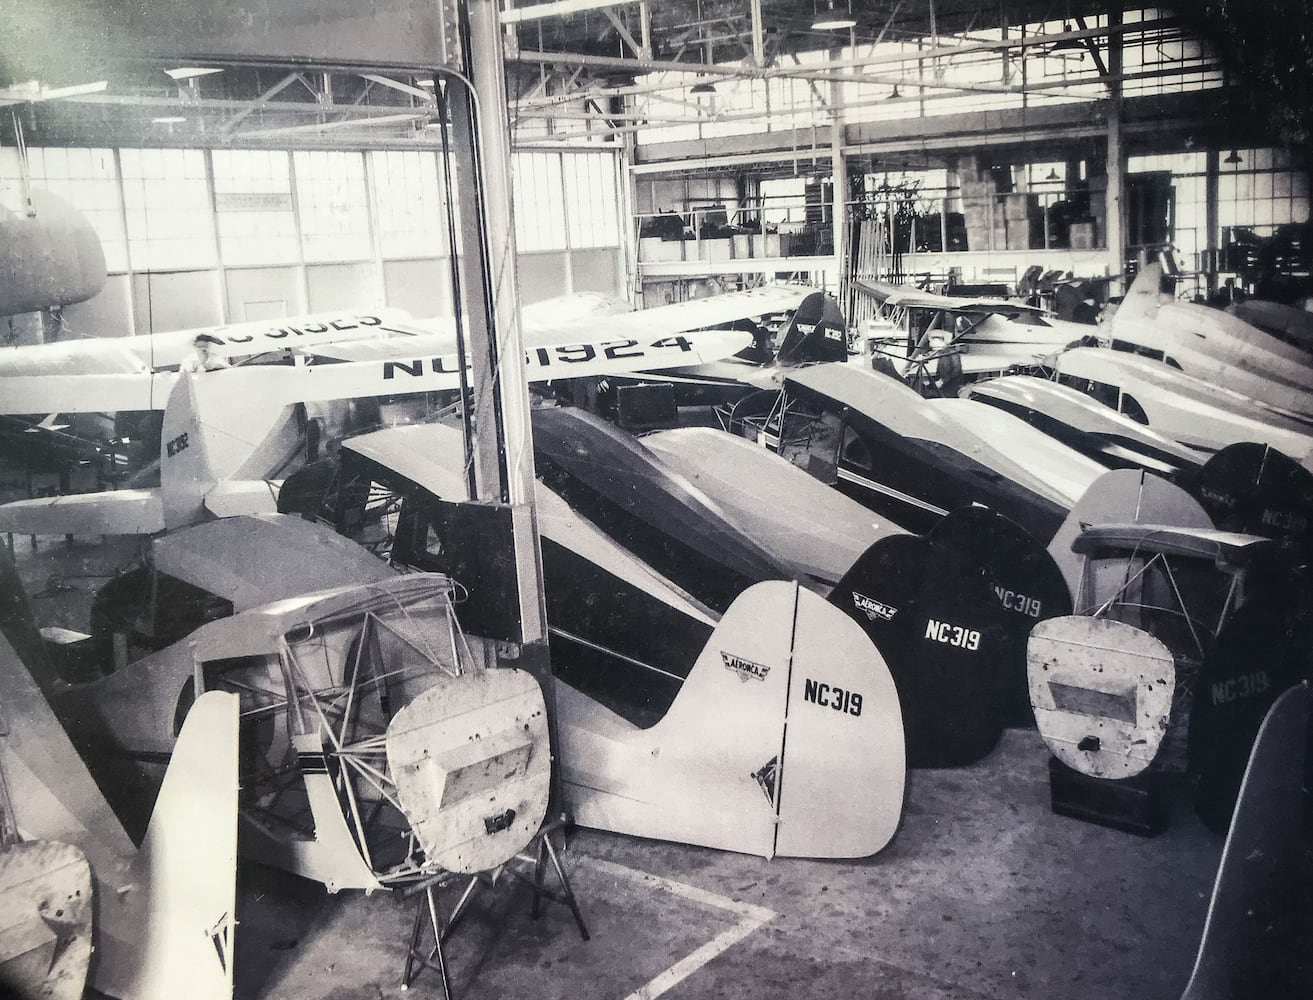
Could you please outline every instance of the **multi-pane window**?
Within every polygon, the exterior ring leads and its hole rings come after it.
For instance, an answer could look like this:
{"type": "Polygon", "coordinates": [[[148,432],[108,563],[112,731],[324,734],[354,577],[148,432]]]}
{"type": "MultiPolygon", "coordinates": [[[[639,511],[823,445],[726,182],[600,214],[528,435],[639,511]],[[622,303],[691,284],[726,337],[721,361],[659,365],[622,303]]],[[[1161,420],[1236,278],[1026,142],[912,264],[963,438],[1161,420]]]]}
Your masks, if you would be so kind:
{"type": "Polygon", "coordinates": [[[561,157],[559,153],[523,152],[512,154],[513,190],[517,248],[522,253],[566,248],[566,222],[561,157]]]}
{"type": "Polygon", "coordinates": [[[304,256],[306,262],[333,262],[365,260],[372,256],[368,199],[366,193],[363,152],[298,151],[293,153],[293,165],[304,256]]]}
{"type": "Polygon", "coordinates": [[[257,265],[297,263],[300,259],[288,154],[283,151],[251,150],[215,150],[212,154],[214,185],[214,205],[222,257],[227,265],[257,265]]]}
{"type": "Polygon", "coordinates": [[[164,271],[211,267],[216,264],[214,223],[207,182],[204,151],[192,149],[149,149],[121,149],[120,154],[123,194],[130,264],[135,271],[159,270],[164,271]]]}
{"type": "Polygon", "coordinates": [[[387,259],[429,257],[447,254],[447,224],[442,181],[439,176],[437,156],[427,151],[391,150],[369,152],[369,163],[375,198],[376,221],[381,255],[387,259]]]}
{"type": "Polygon", "coordinates": [[[617,196],[616,158],[609,153],[562,154],[562,163],[566,204],[571,207],[568,220],[569,245],[572,249],[619,246],[620,230],[617,196]]]}
{"type": "MultiPolygon", "coordinates": [[[[68,148],[29,148],[29,172],[33,187],[47,189],[62,198],[84,214],[101,241],[109,271],[122,271],[127,269],[127,250],[117,171],[113,151],[108,149],[68,148]]],[[[12,210],[19,208],[22,200],[21,166],[17,151],[11,148],[0,149],[0,203],[12,210]]]]}

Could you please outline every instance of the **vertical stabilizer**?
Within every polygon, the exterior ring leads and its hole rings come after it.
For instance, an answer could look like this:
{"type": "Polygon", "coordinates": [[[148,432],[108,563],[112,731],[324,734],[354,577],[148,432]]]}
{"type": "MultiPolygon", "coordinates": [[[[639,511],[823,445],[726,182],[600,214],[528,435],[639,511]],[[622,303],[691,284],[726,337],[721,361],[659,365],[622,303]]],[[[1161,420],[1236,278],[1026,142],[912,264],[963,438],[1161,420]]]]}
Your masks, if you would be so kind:
{"type": "Polygon", "coordinates": [[[297,431],[290,408],[278,396],[238,391],[229,375],[240,375],[244,370],[184,374],[175,384],[164,413],[161,441],[161,476],[165,525],[168,530],[201,521],[205,497],[215,486],[240,475],[261,476],[276,469],[290,448],[294,448],[297,431]]]}
{"type": "Polygon", "coordinates": [[[1164,300],[1161,288],[1163,280],[1163,272],[1161,264],[1156,261],[1150,261],[1141,268],[1125,294],[1123,302],[1118,306],[1114,318],[1114,323],[1129,321],[1149,321],[1155,318],[1159,307],[1164,300]]]}
{"type": "Polygon", "coordinates": [[[904,769],[898,702],[887,667],[858,627],[817,596],[791,583],[770,580],[747,589],[732,603],[695,662],[667,714],[651,729],[641,730],[566,685],[558,685],[562,769],[568,805],[580,825],[769,857],[778,854],[825,857],[865,856],[879,850],[893,834],[901,812],[904,769]]]}
{"type": "Polygon", "coordinates": [[[198,1000],[230,1000],[232,994],[238,794],[238,696],[223,692],[208,692],[192,705],[176,744],[143,844],[132,867],[133,886],[115,895],[102,896],[98,910],[97,965],[92,977],[96,990],[127,1000],[162,1000],[184,996],[198,1000]]]}
{"type": "Polygon", "coordinates": [[[1087,526],[1112,523],[1157,524],[1210,529],[1214,527],[1212,520],[1198,501],[1183,489],[1160,477],[1139,469],[1111,470],[1099,477],[1073,507],[1049,543],[1048,550],[1067,583],[1075,609],[1080,610],[1077,600],[1084,563],[1083,558],[1072,551],[1072,544],[1087,526]]]}

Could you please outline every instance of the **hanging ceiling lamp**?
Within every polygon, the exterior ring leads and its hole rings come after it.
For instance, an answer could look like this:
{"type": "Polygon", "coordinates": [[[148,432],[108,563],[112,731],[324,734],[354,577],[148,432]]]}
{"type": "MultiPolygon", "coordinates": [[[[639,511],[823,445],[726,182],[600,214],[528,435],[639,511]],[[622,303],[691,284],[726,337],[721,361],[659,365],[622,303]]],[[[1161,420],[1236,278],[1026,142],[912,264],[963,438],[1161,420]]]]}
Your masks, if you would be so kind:
{"type": "Polygon", "coordinates": [[[856,26],[856,19],[852,16],[851,5],[851,0],[814,0],[814,11],[815,15],[812,25],[812,30],[836,30],[852,28],[856,26]]]}
{"type": "Polygon", "coordinates": [[[714,95],[716,91],[715,85],[711,82],[706,80],[701,80],[690,87],[689,93],[695,95],[714,95]]]}
{"type": "Polygon", "coordinates": [[[891,100],[900,98],[901,96],[899,89],[896,83],[887,99],[891,100]]]}
{"type": "Polygon", "coordinates": [[[1223,162],[1230,165],[1237,165],[1243,162],[1243,160],[1236,149],[1233,149],[1223,162]]]}

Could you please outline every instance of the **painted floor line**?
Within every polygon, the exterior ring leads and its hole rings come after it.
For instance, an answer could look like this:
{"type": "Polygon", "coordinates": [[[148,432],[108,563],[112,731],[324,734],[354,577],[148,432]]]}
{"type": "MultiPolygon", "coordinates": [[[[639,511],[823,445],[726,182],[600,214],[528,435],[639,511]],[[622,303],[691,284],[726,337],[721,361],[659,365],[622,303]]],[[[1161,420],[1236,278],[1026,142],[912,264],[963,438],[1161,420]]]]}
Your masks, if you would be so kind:
{"type": "Polygon", "coordinates": [[[625,1000],[654,1000],[778,915],[768,908],[740,902],[693,886],[667,879],[601,859],[581,858],[589,866],[602,873],[639,882],[651,888],[669,893],[704,906],[726,910],[739,916],[739,922],[702,945],[629,995],[625,1000]]]}

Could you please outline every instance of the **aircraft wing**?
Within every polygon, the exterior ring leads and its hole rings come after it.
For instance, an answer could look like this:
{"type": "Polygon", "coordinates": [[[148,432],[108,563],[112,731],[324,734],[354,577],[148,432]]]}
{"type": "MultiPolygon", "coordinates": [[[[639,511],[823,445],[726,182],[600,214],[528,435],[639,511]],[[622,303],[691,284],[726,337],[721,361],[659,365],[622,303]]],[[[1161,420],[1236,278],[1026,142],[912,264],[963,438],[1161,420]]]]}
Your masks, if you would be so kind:
{"type": "MultiPolygon", "coordinates": [[[[264,402],[276,399],[285,404],[454,389],[461,385],[456,354],[404,356],[393,350],[390,359],[309,365],[247,365],[198,375],[206,381],[231,386],[235,405],[255,394],[264,402]]],[[[653,335],[562,342],[546,337],[526,352],[529,381],[598,376],[704,364],[736,353],[751,344],[751,335],[738,331],[709,330],[667,336],[653,335]]],[[[178,372],[146,372],[135,374],[80,376],[21,376],[0,380],[0,413],[75,412],[164,409],[178,372]]]]}
{"type": "Polygon", "coordinates": [[[176,366],[192,356],[196,336],[210,337],[210,355],[229,359],[276,351],[291,350],[303,353],[334,343],[365,338],[373,340],[413,336],[430,332],[430,328],[413,324],[405,310],[387,309],[369,313],[324,313],[284,319],[275,324],[265,320],[165,332],[134,337],[92,338],[48,344],[21,346],[0,350],[0,395],[5,393],[6,378],[32,376],[96,376],[142,374],[176,366]]]}
{"type": "MultiPolygon", "coordinates": [[[[573,296],[568,300],[550,300],[562,306],[553,312],[538,302],[522,310],[525,349],[571,343],[596,342],[604,335],[609,342],[631,340],[635,344],[771,313],[795,309],[812,289],[801,285],[776,284],[645,309],[616,312],[619,306],[603,298],[594,311],[584,311],[573,296]]],[[[418,323],[426,332],[404,346],[412,354],[455,354],[455,323],[450,320],[425,320],[418,323]]],[[[356,340],[316,351],[322,356],[344,361],[379,361],[398,358],[397,344],[384,341],[356,340]]]]}

